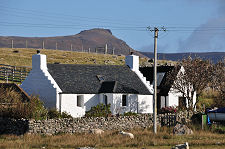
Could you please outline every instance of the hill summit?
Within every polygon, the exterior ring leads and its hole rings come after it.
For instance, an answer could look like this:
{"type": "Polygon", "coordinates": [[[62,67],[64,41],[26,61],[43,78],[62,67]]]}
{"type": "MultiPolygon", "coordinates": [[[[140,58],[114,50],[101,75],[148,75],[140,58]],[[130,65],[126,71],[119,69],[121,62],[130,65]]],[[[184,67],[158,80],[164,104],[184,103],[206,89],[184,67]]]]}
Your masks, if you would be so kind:
{"type": "MultiPolygon", "coordinates": [[[[0,36],[0,47],[3,48],[8,47],[6,48],[11,48],[12,46],[12,39],[13,41],[13,47],[16,48],[35,48],[42,49],[40,48],[49,49],[65,50],[72,51],[88,51],[93,52],[102,53],[106,52],[105,49],[107,49],[107,54],[113,54],[111,53],[118,54],[127,55],[131,52],[129,51],[135,51],[125,43],[123,40],[119,39],[112,34],[111,30],[107,29],[95,28],[96,29],[85,30],[80,32],[80,33],[73,35],[66,36],[46,37],[30,37],[8,36],[0,36]]],[[[134,52],[140,56],[144,56],[138,52],[134,52]]]]}

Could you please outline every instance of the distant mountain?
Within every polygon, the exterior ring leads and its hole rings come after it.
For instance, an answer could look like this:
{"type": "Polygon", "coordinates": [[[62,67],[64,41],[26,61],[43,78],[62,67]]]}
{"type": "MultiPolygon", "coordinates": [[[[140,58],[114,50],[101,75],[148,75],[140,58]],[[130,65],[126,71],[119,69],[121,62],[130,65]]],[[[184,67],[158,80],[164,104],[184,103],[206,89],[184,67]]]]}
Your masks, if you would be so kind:
{"type": "MultiPolygon", "coordinates": [[[[44,47],[46,49],[73,50],[71,51],[89,51],[89,47],[91,52],[96,52],[96,48],[98,53],[104,53],[105,51],[106,43],[107,45],[107,53],[112,54],[112,53],[117,54],[127,55],[131,52],[129,51],[134,51],[131,47],[130,47],[122,40],[115,37],[109,29],[93,29],[89,30],[84,30],[77,34],[68,36],[46,37],[29,37],[7,36],[0,36],[0,47],[6,47],[11,48],[12,41],[13,39],[13,47],[16,48],[38,48],[40,49],[44,47]],[[43,46],[43,42],[44,40],[44,44],[43,46]]],[[[146,57],[141,54],[135,51],[136,52],[133,52],[140,56],[144,57],[146,57]]]]}
{"type": "MultiPolygon", "coordinates": [[[[184,58],[188,58],[186,57],[191,56],[193,58],[200,57],[201,59],[210,60],[214,63],[218,63],[216,62],[223,60],[225,57],[225,52],[205,52],[203,53],[158,53],[158,59],[163,60],[167,60],[178,61],[183,59],[184,58]]],[[[150,58],[154,58],[154,53],[150,52],[139,52],[146,56],[150,58]]]]}

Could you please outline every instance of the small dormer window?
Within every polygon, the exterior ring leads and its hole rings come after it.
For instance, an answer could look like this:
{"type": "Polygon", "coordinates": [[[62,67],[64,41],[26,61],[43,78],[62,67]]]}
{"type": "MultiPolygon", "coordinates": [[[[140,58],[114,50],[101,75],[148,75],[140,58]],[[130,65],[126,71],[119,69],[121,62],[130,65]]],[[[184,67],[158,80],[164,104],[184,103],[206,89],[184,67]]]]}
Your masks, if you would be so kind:
{"type": "Polygon", "coordinates": [[[105,76],[103,75],[97,75],[98,80],[100,81],[104,81],[105,80],[105,76]]]}

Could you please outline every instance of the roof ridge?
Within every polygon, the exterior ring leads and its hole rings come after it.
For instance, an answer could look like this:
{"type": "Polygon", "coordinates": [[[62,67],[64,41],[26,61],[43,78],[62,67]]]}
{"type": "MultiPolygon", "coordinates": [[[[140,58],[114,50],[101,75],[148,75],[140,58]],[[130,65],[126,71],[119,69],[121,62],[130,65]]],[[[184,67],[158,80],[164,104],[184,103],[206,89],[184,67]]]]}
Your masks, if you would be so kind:
{"type": "Polygon", "coordinates": [[[51,63],[47,63],[47,65],[72,65],[70,66],[74,65],[85,66],[112,66],[125,67],[129,67],[126,65],[111,65],[97,64],[65,64],[61,63],[57,64],[51,63]]]}

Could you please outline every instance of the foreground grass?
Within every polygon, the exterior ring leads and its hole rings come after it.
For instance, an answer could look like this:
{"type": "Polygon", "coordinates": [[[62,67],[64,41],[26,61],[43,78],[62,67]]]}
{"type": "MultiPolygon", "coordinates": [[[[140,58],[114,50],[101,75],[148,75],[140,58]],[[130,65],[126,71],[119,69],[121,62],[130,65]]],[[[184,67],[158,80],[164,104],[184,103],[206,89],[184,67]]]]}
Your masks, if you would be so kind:
{"type": "Polygon", "coordinates": [[[154,148],[168,148],[168,149],[177,144],[188,142],[192,148],[200,149],[201,148],[216,148],[220,149],[225,147],[225,134],[220,134],[214,133],[207,131],[198,131],[197,129],[193,135],[174,136],[171,129],[164,128],[160,128],[160,129],[157,135],[153,134],[151,129],[138,130],[134,130],[130,131],[135,135],[135,138],[133,139],[128,138],[121,135],[116,131],[109,131],[100,136],[97,136],[93,134],[61,134],[52,136],[34,135],[25,134],[24,136],[6,135],[0,135],[0,148],[44,148],[42,147],[49,148],[74,148],[87,146],[94,147],[100,149],[113,149],[117,148],[126,149],[130,148],[134,149],[139,148],[143,148],[147,149],[154,148]]]}

